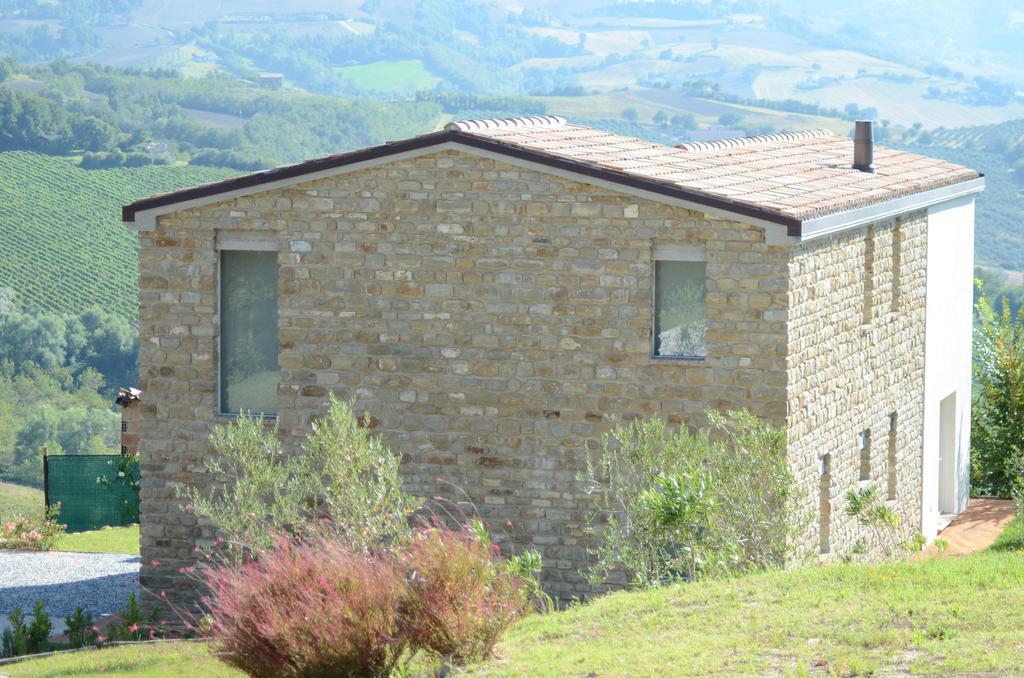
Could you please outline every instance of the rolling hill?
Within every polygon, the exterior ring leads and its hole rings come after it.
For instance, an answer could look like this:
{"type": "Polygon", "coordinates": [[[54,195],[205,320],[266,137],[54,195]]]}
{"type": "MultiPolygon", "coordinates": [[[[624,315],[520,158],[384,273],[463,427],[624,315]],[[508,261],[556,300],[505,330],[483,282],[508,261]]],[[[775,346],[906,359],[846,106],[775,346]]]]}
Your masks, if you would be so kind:
{"type": "Polygon", "coordinates": [[[72,313],[96,304],[105,307],[135,323],[137,316],[137,289],[136,236],[120,223],[120,205],[147,195],[220,179],[237,174],[233,169],[184,166],[156,166],[86,171],[59,157],[12,151],[0,153],[0,282],[0,292],[10,289],[15,302],[25,307],[72,313]]]}
{"type": "Polygon", "coordinates": [[[986,175],[986,189],[977,199],[975,255],[978,264],[1000,268],[1012,272],[1024,271],[1024,183],[1020,174],[1024,157],[1024,120],[1014,120],[999,124],[974,126],[907,133],[901,146],[911,151],[943,159],[977,169],[986,175]]]}

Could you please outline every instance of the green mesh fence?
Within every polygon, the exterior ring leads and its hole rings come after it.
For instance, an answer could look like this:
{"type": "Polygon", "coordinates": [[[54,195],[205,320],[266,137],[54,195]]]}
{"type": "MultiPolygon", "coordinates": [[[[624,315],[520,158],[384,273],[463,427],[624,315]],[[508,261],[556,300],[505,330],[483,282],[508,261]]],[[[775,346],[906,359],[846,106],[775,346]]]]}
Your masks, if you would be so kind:
{"type": "Polygon", "coordinates": [[[45,486],[47,506],[61,504],[58,522],[67,524],[67,532],[78,532],[96,529],[107,526],[120,526],[129,524],[132,517],[127,503],[130,493],[126,493],[117,479],[121,455],[63,455],[45,457],[45,486]],[[105,487],[101,479],[114,484],[113,488],[105,487]]]}

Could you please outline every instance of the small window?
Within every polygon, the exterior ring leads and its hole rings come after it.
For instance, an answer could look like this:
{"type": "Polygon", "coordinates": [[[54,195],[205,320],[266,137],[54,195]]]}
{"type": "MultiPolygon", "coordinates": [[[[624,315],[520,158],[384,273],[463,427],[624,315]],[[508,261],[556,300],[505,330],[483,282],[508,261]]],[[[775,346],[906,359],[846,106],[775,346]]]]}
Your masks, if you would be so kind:
{"type": "Polygon", "coordinates": [[[875,227],[872,225],[867,226],[864,244],[864,286],[863,290],[862,319],[863,324],[871,324],[873,316],[874,288],[875,284],[874,276],[875,238],[875,227]]]}
{"type": "Polygon", "coordinates": [[[901,219],[897,219],[892,231],[892,271],[891,312],[898,312],[900,305],[902,265],[902,240],[903,236],[901,219]]]}
{"type": "Polygon", "coordinates": [[[831,454],[825,454],[819,458],[820,469],[819,486],[819,550],[822,555],[830,552],[831,501],[832,484],[831,479],[831,454]]]}
{"type": "Polygon", "coordinates": [[[273,251],[222,250],[220,254],[220,408],[221,414],[237,414],[245,412],[262,415],[275,415],[277,411],[277,393],[279,378],[278,355],[278,254],[273,251]]]}
{"type": "Polygon", "coordinates": [[[706,324],[706,263],[702,261],[685,261],[659,260],[655,263],[654,357],[691,358],[706,358],[705,332],[706,324]]]}
{"type": "Polygon", "coordinates": [[[897,436],[898,414],[894,412],[890,416],[890,421],[888,441],[887,470],[887,497],[890,501],[896,499],[897,491],[897,436]]]}
{"type": "Polygon", "coordinates": [[[871,460],[870,429],[861,432],[859,437],[860,439],[860,474],[859,479],[862,481],[870,480],[871,476],[871,460]]]}
{"type": "Polygon", "coordinates": [[[123,420],[121,422],[121,432],[126,432],[127,430],[127,422],[123,420]]]}

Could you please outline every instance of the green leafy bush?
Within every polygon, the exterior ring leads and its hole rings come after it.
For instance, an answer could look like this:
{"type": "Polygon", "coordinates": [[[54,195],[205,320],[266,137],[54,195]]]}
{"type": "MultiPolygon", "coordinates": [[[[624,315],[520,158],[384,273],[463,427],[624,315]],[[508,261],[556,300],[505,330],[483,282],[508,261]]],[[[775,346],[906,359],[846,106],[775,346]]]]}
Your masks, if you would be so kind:
{"type": "Polygon", "coordinates": [[[586,470],[581,475],[595,501],[595,509],[588,518],[589,529],[601,539],[588,575],[593,583],[616,581],[624,573],[634,585],[647,586],[782,565],[788,554],[787,546],[800,523],[795,507],[795,484],[785,457],[785,433],[744,411],[721,414],[708,411],[709,428],[695,435],[685,428],[673,429],[657,417],[616,427],[604,440],[600,454],[588,456],[586,470]]]}
{"type": "Polygon", "coordinates": [[[74,614],[65,618],[66,632],[68,643],[71,648],[79,648],[96,643],[98,638],[98,627],[94,624],[94,620],[91,614],[85,613],[81,607],[76,609],[74,614]]]}
{"type": "Polygon", "coordinates": [[[448,530],[441,517],[421,517],[418,529],[409,525],[415,503],[400,489],[399,458],[361,426],[349,404],[331,398],[326,416],[316,421],[299,454],[285,455],[275,431],[262,420],[246,415],[216,431],[211,438],[214,452],[206,461],[206,471],[218,478],[232,478],[209,491],[191,487],[178,488],[186,509],[209,521],[226,541],[226,549],[209,549],[197,567],[181,568],[202,582],[209,594],[202,603],[206,613],[193,627],[211,635],[227,662],[254,675],[386,675],[420,650],[451,664],[488,656],[503,630],[544,601],[539,587],[540,555],[531,551],[505,561],[481,522],[467,520],[448,530]]]}
{"type": "Polygon", "coordinates": [[[100,637],[98,641],[129,641],[152,640],[163,635],[160,629],[159,617],[160,613],[159,606],[152,607],[148,616],[144,616],[138,604],[136,595],[132,592],[129,596],[127,607],[116,614],[113,621],[108,628],[109,638],[100,637]]]}
{"type": "Polygon", "coordinates": [[[10,627],[4,631],[0,640],[1,657],[11,657],[40,653],[49,647],[48,639],[53,627],[49,616],[44,609],[44,604],[42,600],[37,600],[34,606],[32,621],[26,625],[24,614],[20,607],[16,606],[8,616],[10,627]]]}
{"type": "Polygon", "coordinates": [[[415,505],[402,490],[398,469],[400,458],[360,425],[349,404],[331,397],[327,414],[315,422],[299,454],[284,454],[275,428],[268,428],[263,420],[246,415],[216,430],[211,437],[213,452],[203,462],[211,477],[232,479],[209,490],[186,486],[179,488],[180,496],[188,501],[184,508],[209,521],[227,544],[227,552],[237,561],[248,551],[267,551],[272,545],[272,534],[283,531],[297,536],[328,530],[354,547],[366,551],[408,533],[408,517],[415,505]]]}
{"type": "Polygon", "coordinates": [[[876,485],[872,484],[862,488],[849,490],[846,494],[845,513],[849,516],[855,518],[860,525],[870,529],[873,543],[878,550],[870,549],[867,540],[862,538],[854,544],[850,553],[844,556],[846,560],[852,560],[856,557],[874,557],[892,558],[901,554],[919,552],[927,540],[919,532],[907,540],[901,528],[902,519],[895,511],[884,503],[876,485]]]}
{"type": "Polygon", "coordinates": [[[1024,316],[1012,314],[1009,302],[1004,297],[1000,313],[995,311],[978,281],[979,297],[976,306],[977,322],[974,345],[974,374],[976,386],[972,406],[972,434],[971,467],[972,493],[1016,498],[1019,506],[1024,506],[1024,316]]]}

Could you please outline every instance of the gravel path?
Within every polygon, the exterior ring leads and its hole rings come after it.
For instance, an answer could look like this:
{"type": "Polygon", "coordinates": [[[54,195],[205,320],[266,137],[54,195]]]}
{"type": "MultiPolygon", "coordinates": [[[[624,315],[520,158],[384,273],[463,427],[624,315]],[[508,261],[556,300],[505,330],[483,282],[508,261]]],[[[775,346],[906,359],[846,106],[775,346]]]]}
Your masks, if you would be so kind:
{"type": "Polygon", "coordinates": [[[139,557],[131,555],[53,552],[0,551],[0,617],[6,622],[6,615],[17,605],[29,614],[36,600],[44,600],[47,611],[55,621],[73,613],[78,606],[95,616],[116,612],[124,608],[131,593],[138,593],[139,557]]]}

